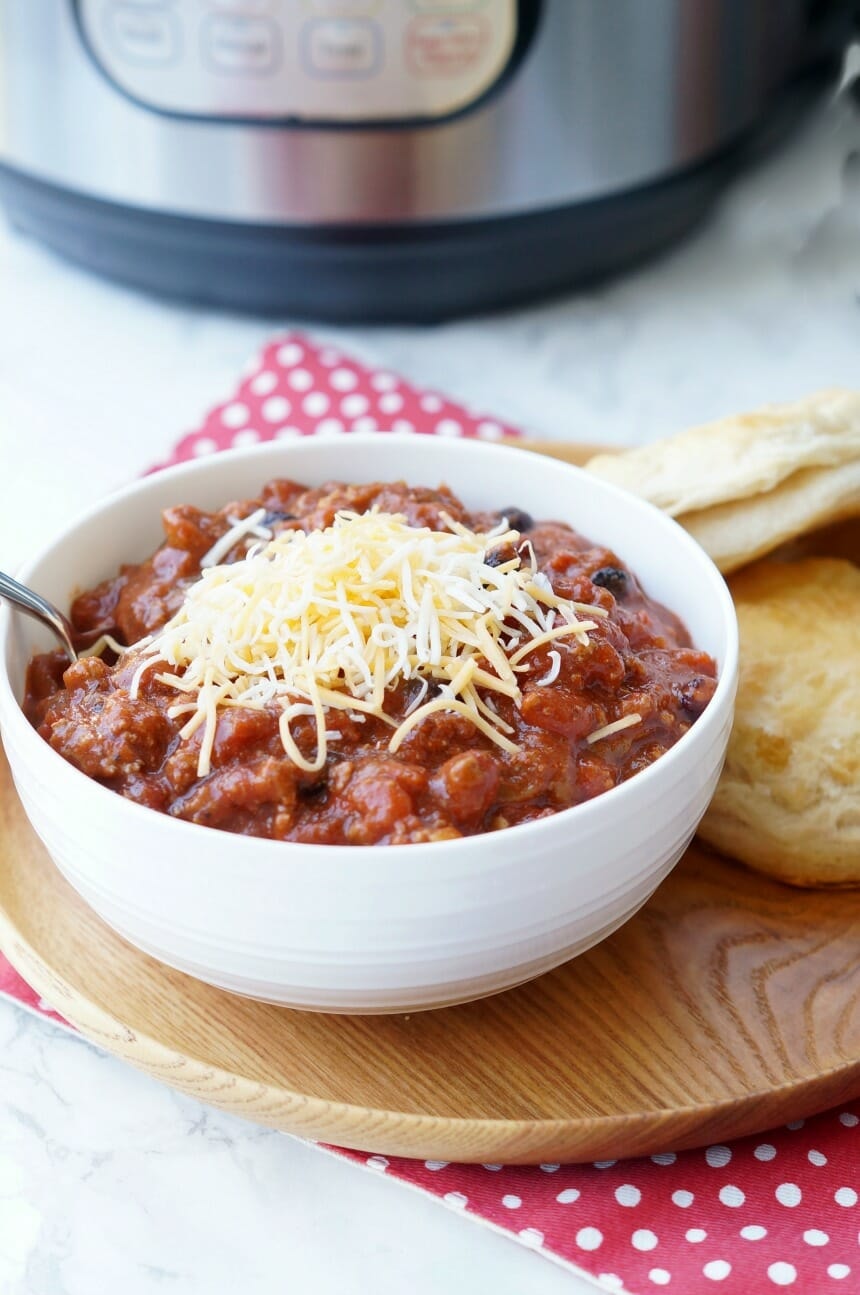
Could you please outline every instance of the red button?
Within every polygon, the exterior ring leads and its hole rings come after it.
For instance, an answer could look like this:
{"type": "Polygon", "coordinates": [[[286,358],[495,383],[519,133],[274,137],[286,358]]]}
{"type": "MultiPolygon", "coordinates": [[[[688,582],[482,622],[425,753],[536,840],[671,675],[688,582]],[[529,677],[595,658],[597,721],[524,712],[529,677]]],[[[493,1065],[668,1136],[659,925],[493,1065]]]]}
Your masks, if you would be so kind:
{"type": "Polygon", "coordinates": [[[406,32],[406,56],[409,67],[415,74],[427,76],[458,76],[474,67],[480,60],[488,44],[489,29],[485,19],[476,15],[448,15],[435,17],[426,16],[413,19],[406,32]]]}

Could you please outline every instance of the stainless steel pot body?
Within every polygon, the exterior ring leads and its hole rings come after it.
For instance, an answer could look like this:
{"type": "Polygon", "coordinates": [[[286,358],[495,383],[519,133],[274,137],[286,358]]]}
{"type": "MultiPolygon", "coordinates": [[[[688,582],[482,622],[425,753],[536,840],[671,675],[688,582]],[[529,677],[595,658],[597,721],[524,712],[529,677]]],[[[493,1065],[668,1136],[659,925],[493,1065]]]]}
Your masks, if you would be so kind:
{"type": "MultiPolygon", "coordinates": [[[[802,70],[837,52],[850,6],[829,0],[617,0],[0,0],[0,161],[13,220],[56,245],[63,235],[47,212],[47,191],[106,205],[98,210],[202,221],[201,234],[243,228],[307,240],[325,238],[329,263],[353,246],[422,239],[456,227],[469,239],[497,223],[589,208],[685,175],[745,137],[802,70]]],[[[87,209],[76,209],[71,254],[91,264],[100,255],[87,236],[87,209]]],[[[596,245],[591,260],[580,251],[574,277],[600,270],[614,259],[596,245]]],[[[682,220],[681,201],[675,219],[665,218],[666,238],[682,220]]],[[[559,283],[572,276],[560,262],[559,283]]],[[[274,296],[289,307],[290,293],[274,296]]]]}

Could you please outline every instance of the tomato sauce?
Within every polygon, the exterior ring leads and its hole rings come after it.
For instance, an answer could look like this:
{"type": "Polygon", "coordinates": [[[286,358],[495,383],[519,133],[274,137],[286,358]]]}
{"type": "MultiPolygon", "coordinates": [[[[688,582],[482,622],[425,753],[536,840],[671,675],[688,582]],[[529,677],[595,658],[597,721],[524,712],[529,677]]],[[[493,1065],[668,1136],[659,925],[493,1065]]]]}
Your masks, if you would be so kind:
{"type": "MultiPolygon", "coordinates": [[[[177,818],[242,834],[308,843],[369,845],[436,841],[491,831],[534,820],[593,798],[643,770],[677,742],[703,712],[716,688],[716,664],[695,647],[679,618],[647,596],[633,573],[612,553],[559,522],[537,521],[513,506],[473,514],[446,488],[416,488],[397,482],[356,486],[335,482],[316,488],[277,479],[263,486],[258,499],[235,502],[212,514],[184,505],[163,512],[164,542],[146,562],[122,567],[117,575],[74,599],[70,614],[81,648],[104,633],[126,646],[161,628],[182,604],[186,591],[199,575],[201,559],[238,517],[264,506],[271,530],[326,528],[340,510],[400,513],[413,525],[445,530],[444,514],[479,532],[490,531],[503,518],[527,540],[557,596],[605,609],[586,646],[561,639],[525,656],[521,704],[495,693],[492,700],[519,750],[508,754],[476,729],[466,716],[441,710],[427,716],[408,733],[396,753],[389,752],[390,726],[368,714],[362,722],[339,710],[324,769],[308,773],[289,761],[279,737],[279,707],[220,711],[209,775],[197,775],[201,734],[180,738],[183,719],[167,715],[177,693],[147,674],[135,699],[128,693],[134,662],[105,653],[70,664],[60,651],[35,657],[29,667],[24,711],[43,738],[79,770],[129,799],[177,818]],[[598,730],[634,714],[636,723],[591,743],[587,739],[598,730]]],[[[399,723],[415,700],[420,683],[403,683],[386,696],[386,714],[399,723]]],[[[297,720],[292,731],[302,753],[314,751],[316,736],[311,718],[297,720]]],[[[247,543],[241,540],[223,561],[244,557],[247,543]]]]}

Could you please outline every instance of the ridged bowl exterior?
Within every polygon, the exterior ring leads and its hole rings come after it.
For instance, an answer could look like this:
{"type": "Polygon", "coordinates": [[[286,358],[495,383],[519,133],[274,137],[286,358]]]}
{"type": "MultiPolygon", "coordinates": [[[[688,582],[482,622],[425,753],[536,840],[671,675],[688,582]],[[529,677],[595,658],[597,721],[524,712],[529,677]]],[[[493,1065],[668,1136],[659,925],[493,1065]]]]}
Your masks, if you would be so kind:
{"type": "Polygon", "coordinates": [[[435,1007],[489,994],[540,974],[584,950],[630,918],[679,859],[715,790],[731,726],[737,667],[736,623],[728,590],[710,561],[683,531],[656,510],[566,465],[503,448],[422,438],[374,437],[275,445],[221,455],[148,478],[98,506],[66,531],[21,572],[22,578],[63,605],[75,586],[89,586],[125,561],[139,560],[158,543],[158,511],[169,503],[188,502],[210,507],[252,494],[275,474],[305,481],[394,479],[434,485],[443,479],[473,507],[523,506],[537,516],[560,518],[618,553],[636,572],[648,592],[681,614],[697,643],[720,663],[720,683],[710,707],[672,751],[622,786],[584,805],[531,824],[458,841],[395,847],[327,847],[257,840],[181,822],[125,800],[84,776],[55,753],[31,728],[20,709],[26,660],[47,645],[42,629],[4,609],[0,617],[0,723],[13,776],[28,816],[60,870],[103,919],[134,944],[171,965],[231,991],[302,1008],[340,1012],[390,1012],[435,1007]]]}

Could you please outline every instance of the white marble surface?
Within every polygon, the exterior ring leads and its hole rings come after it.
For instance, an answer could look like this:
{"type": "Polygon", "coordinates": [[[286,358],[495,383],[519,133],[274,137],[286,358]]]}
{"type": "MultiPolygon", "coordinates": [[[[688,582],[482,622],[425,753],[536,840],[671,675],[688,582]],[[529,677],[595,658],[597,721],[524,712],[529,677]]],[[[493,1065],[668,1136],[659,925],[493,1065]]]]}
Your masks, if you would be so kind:
{"type": "MultiPolygon", "coordinates": [[[[138,1295],[164,1289],[183,1295],[232,1295],[233,1291],[401,1295],[467,1290],[554,1295],[589,1289],[570,1274],[398,1187],[280,1136],[204,1109],[11,1006],[0,1004],[0,1290],[5,1295],[138,1295]]],[[[527,310],[431,329],[326,329],[339,344],[546,436],[633,442],[769,399],[790,397],[829,383],[860,383],[860,113],[846,96],[824,107],[782,151],[734,186],[703,230],[662,261],[600,290],[527,310]]],[[[13,236],[0,225],[0,567],[13,566],[40,541],[47,513],[54,525],[159,457],[229,386],[252,352],[278,325],[161,304],[95,281],[13,236]]]]}

